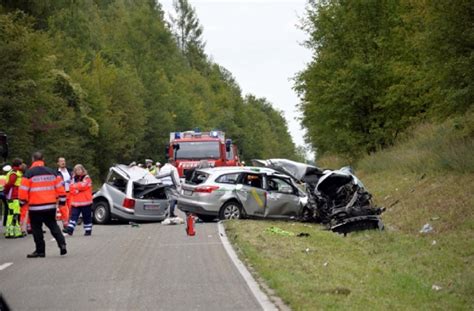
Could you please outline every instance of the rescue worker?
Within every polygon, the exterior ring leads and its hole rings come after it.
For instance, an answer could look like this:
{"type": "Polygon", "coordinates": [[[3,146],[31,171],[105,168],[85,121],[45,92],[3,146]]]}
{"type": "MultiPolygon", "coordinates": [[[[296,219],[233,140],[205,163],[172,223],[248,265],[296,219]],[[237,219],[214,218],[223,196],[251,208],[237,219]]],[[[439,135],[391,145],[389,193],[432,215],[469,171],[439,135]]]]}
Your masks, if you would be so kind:
{"type": "Polygon", "coordinates": [[[169,217],[172,218],[177,217],[174,213],[175,207],[177,203],[177,198],[178,194],[181,190],[181,185],[178,171],[175,165],[175,161],[170,158],[166,164],[160,169],[160,176],[166,176],[161,179],[163,184],[169,186],[170,192],[170,200],[169,213],[169,217]]]}
{"type": "Polygon", "coordinates": [[[32,157],[33,163],[22,179],[21,186],[19,192],[19,197],[22,205],[29,204],[29,216],[31,223],[35,245],[35,251],[26,257],[31,258],[45,257],[45,243],[42,228],[43,223],[47,226],[55,239],[60,250],[60,255],[67,255],[66,243],[65,239],[56,221],[56,204],[63,206],[67,200],[61,178],[55,174],[55,171],[45,166],[42,152],[34,152],[32,157]]]}
{"type": "Polygon", "coordinates": [[[154,176],[158,175],[157,174],[156,166],[154,165],[153,164],[153,160],[149,159],[146,159],[145,161],[146,167],[150,173],[154,176]]]}
{"type": "Polygon", "coordinates": [[[83,165],[77,164],[74,168],[74,173],[70,188],[71,217],[68,226],[67,233],[72,236],[80,214],[82,214],[84,230],[85,230],[85,236],[90,236],[92,232],[92,181],[83,165]]]}
{"type": "Polygon", "coordinates": [[[63,224],[63,232],[67,234],[67,229],[69,221],[71,209],[70,205],[69,194],[69,189],[73,174],[71,169],[66,167],[66,161],[64,157],[59,157],[57,161],[57,175],[62,178],[63,184],[66,194],[67,198],[66,203],[63,207],[59,208],[59,211],[61,215],[60,218],[63,224]]]}
{"type": "Polygon", "coordinates": [[[8,202],[8,213],[6,225],[5,236],[7,238],[18,238],[24,236],[21,230],[20,223],[20,213],[19,188],[21,184],[23,174],[20,167],[23,162],[20,158],[15,158],[12,162],[12,169],[8,172],[7,177],[7,181],[4,187],[4,193],[8,202]]]}
{"type": "Polygon", "coordinates": [[[0,212],[1,212],[3,216],[3,220],[2,222],[4,227],[6,227],[6,223],[8,214],[8,203],[6,199],[6,197],[4,193],[4,187],[7,181],[7,177],[6,174],[11,170],[11,166],[9,165],[4,165],[0,174],[0,212]]]}
{"type": "MultiPolygon", "coordinates": [[[[20,218],[20,225],[23,235],[27,235],[26,234],[27,231],[30,235],[32,233],[31,228],[30,222],[28,216],[28,205],[26,204],[22,206],[21,205],[20,218]]],[[[23,175],[27,172],[27,166],[24,162],[20,167],[20,169],[23,175]]]]}

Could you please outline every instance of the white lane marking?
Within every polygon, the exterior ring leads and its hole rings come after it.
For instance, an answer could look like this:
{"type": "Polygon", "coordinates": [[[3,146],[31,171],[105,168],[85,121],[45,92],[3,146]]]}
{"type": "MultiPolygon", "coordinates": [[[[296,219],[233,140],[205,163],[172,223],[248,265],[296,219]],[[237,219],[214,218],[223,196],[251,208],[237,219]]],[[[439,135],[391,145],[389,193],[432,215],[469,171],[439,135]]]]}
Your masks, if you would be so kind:
{"type": "Polygon", "coordinates": [[[0,271],[1,271],[7,268],[12,265],[14,264],[11,262],[7,262],[9,263],[5,263],[1,265],[0,266],[0,271]]]}
{"type": "Polygon", "coordinates": [[[261,306],[263,310],[278,310],[268,297],[260,288],[260,287],[246,267],[241,261],[238,257],[231,245],[226,235],[224,227],[220,221],[218,223],[218,229],[219,235],[225,250],[236,267],[246,282],[250,289],[253,294],[261,306]]]}

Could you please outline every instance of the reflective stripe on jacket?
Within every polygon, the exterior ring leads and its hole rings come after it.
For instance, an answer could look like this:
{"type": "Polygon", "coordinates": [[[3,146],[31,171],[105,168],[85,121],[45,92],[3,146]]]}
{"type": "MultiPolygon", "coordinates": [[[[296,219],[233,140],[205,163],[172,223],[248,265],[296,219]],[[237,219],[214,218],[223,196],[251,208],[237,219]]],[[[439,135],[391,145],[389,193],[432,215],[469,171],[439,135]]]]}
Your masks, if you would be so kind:
{"type": "Polygon", "coordinates": [[[92,182],[91,178],[87,175],[83,176],[77,176],[73,178],[70,187],[69,197],[70,199],[70,205],[73,207],[80,207],[90,205],[93,203],[92,196],[92,182]]]}
{"type": "Polygon", "coordinates": [[[64,205],[66,201],[66,194],[63,187],[61,178],[55,174],[53,170],[44,166],[44,161],[35,161],[31,167],[22,178],[21,185],[19,191],[19,197],[22,204],[29,203],[29,211],[38,211],[55,209],[59,199],[59,205],[64,205]]]}
{"type": "Polygon", "coordinates": [[[8,200],[13,200],[18,199],[18,194],[19,188],[21,184],[22,176],[23,175],[19,168],[20,167],[14,167],[12,170],[7,173],[6,177],[7,181],[4,187],[4,191],[5,195],[8,200]]]}

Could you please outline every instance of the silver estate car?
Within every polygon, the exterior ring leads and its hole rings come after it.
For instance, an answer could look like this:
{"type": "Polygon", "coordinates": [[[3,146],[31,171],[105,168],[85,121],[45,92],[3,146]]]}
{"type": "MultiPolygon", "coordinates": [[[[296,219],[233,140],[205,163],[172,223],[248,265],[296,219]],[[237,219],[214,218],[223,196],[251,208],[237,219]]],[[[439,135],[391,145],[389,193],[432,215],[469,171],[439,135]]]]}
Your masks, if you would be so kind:
{"type": "Polygon", "coordinates": [[[236,219],[245,217],[272,218],[280,219],[289,218],[298,218],[302,216],[303,210],[307,203],[307,196],[289,176],[279,173],[272,169],[257,167],[216,167],[196,170],[191,177],[182,187],[182,192],[178,199],[178,208],[185,212],[190,212],[195,214],[204,221],[210,221],[218,217],[222,219],[236,219]]]}
{"type": "Polygon", "coordinates": [[[156,178],[145,169],[135,166],[130,167],[119,164],[110,168],[109,173],[104,184],[93,196],[93,219],[95,223],[102,224],[109,222],[113,218],[117,219],[139,221],[160,221],[166,218],[169,208],[169,203],[170,191],[169,187],[162,184],[160,180],[156,178]]]}

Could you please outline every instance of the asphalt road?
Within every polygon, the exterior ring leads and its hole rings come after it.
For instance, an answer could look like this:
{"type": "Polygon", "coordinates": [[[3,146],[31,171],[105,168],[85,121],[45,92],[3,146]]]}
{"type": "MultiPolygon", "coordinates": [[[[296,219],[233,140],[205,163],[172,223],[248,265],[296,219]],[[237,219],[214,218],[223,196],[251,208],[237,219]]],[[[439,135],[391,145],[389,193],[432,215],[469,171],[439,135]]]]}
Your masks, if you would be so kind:
{"type": "Polygon", "coordinates": [[[165,226],[158,223],[148,223],[135,227],[125,224],[94,226],[92,237],[83,236],[82,226],[77,228],[73,237],[67,237],[68,251],[67,256],[60,256],[56,243],[48,231],[45,236],[46,244],[46,258],[27,259],[26,254],[35,250],[32,235],[22,239],[9,240],[0,236],[0,290],[12,310],[261,310],[260,306],[242,277],[226,253],[219,237],[216,223],[196,224],[197,235],[189,238],[185,232],[185,225],[165,226]]]}

